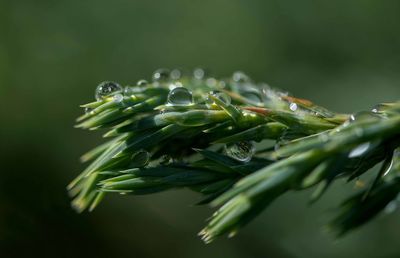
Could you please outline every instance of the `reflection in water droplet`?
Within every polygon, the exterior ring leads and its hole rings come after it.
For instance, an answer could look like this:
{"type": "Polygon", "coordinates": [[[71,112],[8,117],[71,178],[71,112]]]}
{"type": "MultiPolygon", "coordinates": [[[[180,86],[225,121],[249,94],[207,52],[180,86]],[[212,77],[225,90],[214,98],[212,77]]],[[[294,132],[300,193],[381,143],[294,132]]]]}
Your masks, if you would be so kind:
{"type": "Polygon", "coordinates": [[[182,73],[179,69],[175,69],[171,71],[170,75],[171,79],[176,80],[180,79],[182,77],[182,73]]]}
{"type": "Polygon", "coordinates": [[[234,81],[239,83],[243,83],[250,82],[250,80],[249,76],[248,76],[244,73],[240,71],[238,71],[236,72],[232,75],[233,82],[234,81]]]}
{"type": "Polygon", "coordinates": [[[121,93],[123,89],[119,84],[114,82],[108,81],[104,82],[103,82],[98,85],[95,92],[95,96],[96,100],[101,100],[117,93],[121,93]]]}
{"type": "Polygon", "coordinates": [[[140,150],[132,155],[131,162],[130,166],[133,167],[144,167],[149,163],[150,157],[150,153],[145,150],[140,150]]]}
{"type": "Polygon", "coordinates": [[[165,81],[169,79],[170,78],[170,74],[168,69],[161,68],[161,69],[156,70],[153,74],[153,81],[165,81]]]}
{"type": "Polygon", "coordinates": [[[139,86],[145,86],[149,84],[147,80],[141,79],[143,80],[139,80],[136,85],[139,86]]]}
{"type": "Polygon", "coordinates": [[[253,143],[249,141],[241,141],[239,142],[225,145],[225,154],[232,158],[242,162],[249,162],[253,156],[255,152],[255,148],[253,143]]]}
{"type": "Polygon", "coordinates": [[[187,88],[183,87],[176,87],[169,92],[168,97],[168,103],[172,105],[183,106],[189,105],[193,104],[193,98],[192,94],[187,88]]]}
{"type": "Polygon", "coordinates": [[[295,111],[299,108],[298,107],[296,103],[290,103],[289,108],[290,110],[294,112],[295,111]]]}
{"type": "MultiPolygon", "coordinates": [[[[231,97],[225,93],[224,92],[216,91],[211,91],[209,94],[219,99],[223,102],[228,105],[231,104],[231,97]]],[[[209,108],[211,108],[215,106],[215,104],[214,100],[208,97],[206,100],[206,106],[209,108]]]]}
{"type": "Polygon", "coordinates": [[[353,149],[348,156],[350,158],[355,158],[361,156],[366,153],[369,149],[371,145],[372,144],[368,142],[360,145],[353,149]]]}
{"type": "Polygon", "coordinates": [[[201,68],[196,68],[195,70],[194,68],[193,75],[195,78],[200,80],[204,78],[205,74],[205,70],[201,68]]]}

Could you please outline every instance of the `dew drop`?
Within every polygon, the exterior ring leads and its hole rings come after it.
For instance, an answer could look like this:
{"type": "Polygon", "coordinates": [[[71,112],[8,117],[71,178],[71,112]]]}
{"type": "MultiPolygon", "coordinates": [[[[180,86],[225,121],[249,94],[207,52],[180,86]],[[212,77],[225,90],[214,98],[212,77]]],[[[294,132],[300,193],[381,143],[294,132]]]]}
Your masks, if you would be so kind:
{"type": "Polygon", "coordinates": [[[107,81],[100,83],[97,87],[95,92],[95,96],[96,100],[101,100],[117,93],[121,93],[123,90],[123,89],[118,83],[109,81],[107,81]]]}
{"type": "MultiPolygon", "coordinates": [[[[225,93],[220,91],[212,91],[208,94],[215,96],[213,97],[216,97],[222,101],[226,104],[228,105],[231,104],[231,97],[225,93]]],[[[206,100],[206,106],[209,108],[211,108],[215,106],[215,104],[214,100],[208,97],[206,100]]]]}
{"type": "Polygon", "coordinates": [[[247,92],[245,92],[241,94],[243,97],[252,102],[257,103],[261,103],[262,101],[261,97],[260,96],[257,92],[249,91],[247,92]]]}
{"type": "Polygon", "coordinates": [[[132,95],[134,91],[134,88],[130,86],[126,86],[124,89],[123,94],[127,96],[132,95]]]}
{"type": "Polygon", "coordinates": [[[150,157],[150,153],[145,150],[140,150],[132,155],[131,162],[130,166],[135,167],[144,167],[149,163],[150,157]]]}
{"type": "Polygon", "coordinates": [[[153,74],[153,81],[165,81],[169,79],[170,77],[170,73],[168,69],[161,68],[161,69],[156,70],[153,74]]]}
{"type": "Polygon", "coordinates": [[[195,70],[194,68],[193,74],[194,78],[198,79],[200,80],[204,78],[206,74],[204,69],[200,68],[196,68],[195,70]]]}
{"type": "Polygon", "coordinates": [[[254,154],[255,152],[255,148],[253,143],[249,141],[242,141],[231,144],[229,144],[225,145],[225,154],[232,158],[242,162],[249,162],[254,154]]]}
{"type": "Polygon", "coordinates": [[[391,106],[389,105],[384,103],[380,103],[382,104],[375,105],[371,111],[374,113],[380,113],[385,111],[391,106]]]}
{"type": "Polygon", "coordinates": [[[372,144],[368,142],[360,145],[353,149],[348,156],[350,158],[355,158],[361,156],[366,153],[369,149],[371,145],[372,144]]]}
{"type": "Polygon", "coordinates": [[[294,112],[298,109],[298,105],[295,103],[290,103],[289,108],[290,110],[294,112]]]}
{"type": "Polygon", "coordinates": [[[240,71],[236,71],[232,76],[233,81],[240,83],[245,83],[250,82],[250,77],[245,74],[244,72],[240,71]]]}
{"type": "Polygon", "coordinates": [[[86,114],[90,113],[93,109],[94,108],[86,107],[84,111],[86,114]]]}
{"type": "Polygon", "coordinates": [[[171,71],[170,75],[171,79],[175,80],[179,80],[182,76],[182,71],[178,69],[175,69],[171,71]]]}
{"type": "Polygon", "coordinates": [[[183,87],[176,87],[169,92],[168,97],[168,103],[172,105],[183,106],[189,105],[193,104],[193,98],[192,94],[187,88],[183,87]]]}
{"type": "Polygon", "coordinates": [[[378,115],[372,112],[364,111],[353,114],[352,114],[349,119],[349,122],[352,123],[356,121],[363,120],[369,120],[373,119],[378,120],[381,118],[378,115]]]}
{"type": "Polygon", "coordinates": [[[141,79],[143,80],[139,80],[136,85],[139,86],[143,86],[141,87],[146,86],[149,84],[147,80],[141,79]]]}

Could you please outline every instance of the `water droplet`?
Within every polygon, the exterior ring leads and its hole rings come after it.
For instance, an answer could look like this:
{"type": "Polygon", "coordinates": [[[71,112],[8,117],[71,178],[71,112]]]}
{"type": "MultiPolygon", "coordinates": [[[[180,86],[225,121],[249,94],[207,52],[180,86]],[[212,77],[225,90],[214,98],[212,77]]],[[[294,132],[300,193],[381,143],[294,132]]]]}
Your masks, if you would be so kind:
{"type": "Polygon", "coordinates": [[[145,150],[140,150],[132,155],[131,162],[130,166],[133,167],[144,167],[149,163],[150,157],[150,153],[145,150]]]}
{"type": "Polygon", "coordinates": [[[200,80],[204,78],[206,73],[205,74],[205,70],[201,68],[196,68],[195,70],[194,68],[193,75],[195,78],[200,80]]]}
{"type": "Polygon", "coordinates": [[[98,85],[95,92],[95,96],[96,100],[101,100],[117,93],[121,93],[123,89],[119,84],[114,82],[108,81],[104,82],[103,82],[98,85]]]}
{"type": "Polygon", "coordinates": [[[134,91],[133,87],[129,86],[126,86],[123,91],[123,94],[127,96],[132,95],[134,91]]]}
{"type": "Polygon", "coordinates": [[[351,123],[360,120],[372,120],[370,119],[378,120],[382,118],[378,116],[378,115],[372,112],[364,111],[353,114],[352,114],[349,119],[350,124],[351,123]]]}
{"type": "Polygon", "coordinates": [[[187,88],[183,87],[177,87],[175,88],[169,92],[168,97],[168,103],[172,105],[184,106],[193,104],[193,98],[192,94],[187,88]]]}
{"type": "Polygon", "coordinates": [[[156,70],[153,74],[153,81],[165,81],[169,79],[170,77],[170,73],[168,69],[165,69],[164,68],[156,70]]]}
{"type": "Polygon", "coordinates": [[[249,91],[241,93],[242,96],[248,100],[255,103],[262,103],[262,101],[261,97],[259,93],[255,91],[249,91]]]}
{"type": "Polygon", "coordinates": [[[233,81],[240,83],[246,83],[251,81],[249,76],[247,76],[244,72],[240,71],[236,71],[232,76],[233,81]]]}
{"type": "Polygon", "coordinates": [[[290,110],[294,112],[295,111],[298,109],[298,105],[295,103],[290,103],[289,108],[290,110]]]}
{"type": "Polygon", "coordinates": [[[182,71],[178,69],[175,69],[171,71],[170,75],[171,79],[175,80],[179,80],[182,76],[182,71]]]}
{"type": "Polygon", "coordinates": [[[93,109],[94,108],[86,107],[84,111],[86,114],[90,113],[93,109]]]}
{"type": "MultiPolygon", "coordinates": [[[[228,105],[231,104],[231,97],[225,93],[224,92],[216,91],[212,91],[208,94],[215,96],[213,97],[216,97],[222,101],[226,104],[228,105]]],[[[211,108],[216,105],[215,104],[214,100],[208,97],[206,100],[206,106],[209,108],[211,108]]]]}
{"type": "Polygon", "coordinates": [[[361,156],[366,153],[369,149],[371,145],[372,144],[368,142],[360,145],[353,149],[348,156],[350,158],[355,158],[361,156]]]}
{"type": "Polygon", "coordinates": [[[382,104],[375,105],[371,111],[374,113],[380,113],[385,111],[390,108],[390,104],[384,103],[380,103],[382,104]]]}
{"type": "Polygon", "coordinates": [[[242,162],[249,162],[254,154],[255,152],[255,148],[253,143],[249,141],[241,141],[239,142],[225,145],[225,154],[232,158],[242,162]]]}
{"type": "Polygon", "coordinates": [[[139,80],[136,85],[139,86],[147,86],[149,84],[147,80],[141,79],[143,80],[139,80]]]}

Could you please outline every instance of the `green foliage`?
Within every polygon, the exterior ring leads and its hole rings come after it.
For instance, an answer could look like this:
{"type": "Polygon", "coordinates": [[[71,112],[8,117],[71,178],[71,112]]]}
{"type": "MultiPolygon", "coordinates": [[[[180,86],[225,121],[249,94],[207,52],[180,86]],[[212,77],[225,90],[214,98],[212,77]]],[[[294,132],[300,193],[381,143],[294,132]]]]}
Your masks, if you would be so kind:
{"type": "Polygon", "coordinates": [[[78,128],[93,130],[108,129],[104,137],[113,138],[82,156],[82,161],[92,163],[67,187],[74,198],[73,205],[78,211],[95,209],[106,193],[134,194],[139,195],[186,187],[203,195],[198,204],[210,204],[218,208],[207,225],[200,233],[205,242],[210,242],[222,234],[234,235],[238,229],[250,221],[273,201],[284,193],[316,187],[310,202],[317,201],[334,181],[341,178],[354,181],[381,162],[382,168],[367,186],[340,206],[338,215],[328,226],[339,236],[371,220],[390,203],[395,200],[400,190],[400,102],[377,105],[372,111],[351,115],[334,113],[307,100],[296,98],[262,84],[256,84],[242,72],[236,72],[231,79],[221,80],[203,76],[205,71],[197,70],[193,76],[182,76],[179,71],[158,70],[153,76],[153,82],[139,81],[138,85],[122,87],[115,83],[109,82],[101,84],[96,94],[97,101],[83,105],[87,112],[78,119],[78,128]],[[263,142],[255,147],[254,142],[263,142]]]}

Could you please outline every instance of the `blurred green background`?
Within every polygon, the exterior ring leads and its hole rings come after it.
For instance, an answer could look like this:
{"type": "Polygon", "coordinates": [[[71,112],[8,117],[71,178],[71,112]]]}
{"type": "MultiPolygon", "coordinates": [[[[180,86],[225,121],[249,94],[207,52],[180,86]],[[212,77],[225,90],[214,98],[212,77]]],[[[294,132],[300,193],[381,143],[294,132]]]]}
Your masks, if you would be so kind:
{"type": "Polygon", "coordinates": [[[149,79],[153,70],[160,67],[192,69],[197,66],[209,68],[217,78],[228,76],[235,70],[243,70],[254,79],[287,90],[297,96],[310,99],[336,111],[351,112],[371,108],[375,103],[400,99],[400,1],[332,1],[258,0],[148,1],[120,0],[110,1],[0,0],[0,112],[1,116],[0,139],[0,257],[188,257],[192,258],[213,257],[399,257],[400,220],[398,212],[384,216],[338,241],[334,240],[321,229],[342,197],[352,191],[352,187],[340,182],[315,206],[307,206],[308,193],[294,193],[280,199],[232,240],[221,239],[210,245],[204,245],[196,236],[212,211],[207,207],[192,207],[197,197],[186,191],[176,191],[144,197],[109,196],[93,213],[77,214],[71,209],[65,187],[83,168],[78,159],[83,152],[98,144],[100,135],[74,129],[74,119],[83,112],[78,106],[93,99],[94,87],[103,80],[114,80],[126,85],[143,78],[149,79]]]}

